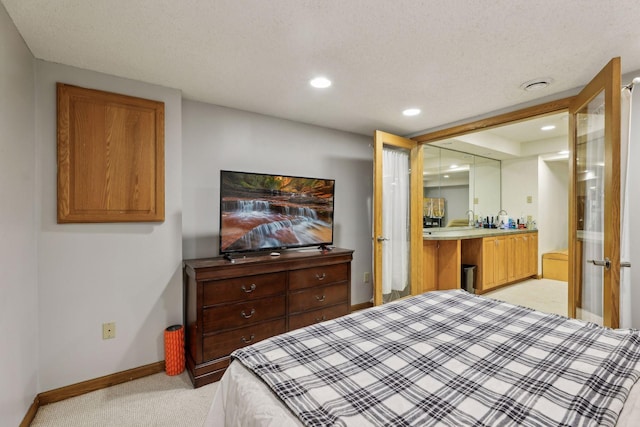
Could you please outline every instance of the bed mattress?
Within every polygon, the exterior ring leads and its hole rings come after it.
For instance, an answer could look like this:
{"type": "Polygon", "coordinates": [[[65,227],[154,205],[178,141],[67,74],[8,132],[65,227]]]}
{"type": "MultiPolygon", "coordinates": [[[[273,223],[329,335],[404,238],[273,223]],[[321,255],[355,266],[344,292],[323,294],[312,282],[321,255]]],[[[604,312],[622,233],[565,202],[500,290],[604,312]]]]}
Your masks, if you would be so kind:
{"type": "Polygon", "coordinates": [[[459,291],[441,291],[421,295],[278,336],[235,352],[236,358],[220,383],[206,425],[276,425],[280,426],[365,425],[477,425],[565,425],[628,425],[638,419],[638,386],[632,387],[640,375],[640,341],[637,331],[611,330],[560,316],[542,313],[459,291]]]}

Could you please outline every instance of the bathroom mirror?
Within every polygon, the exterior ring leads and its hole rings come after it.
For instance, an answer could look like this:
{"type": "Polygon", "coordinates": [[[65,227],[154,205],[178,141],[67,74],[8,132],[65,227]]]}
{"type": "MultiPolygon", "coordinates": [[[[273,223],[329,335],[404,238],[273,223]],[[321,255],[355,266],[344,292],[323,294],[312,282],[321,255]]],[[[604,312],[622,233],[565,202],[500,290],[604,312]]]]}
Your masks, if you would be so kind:
{"type": "Polygon", "coordinates": [[[426,144],[423,148],[423,226],[426,228],[454,226],[469,226],[469,221],[477,217],[496,216],[501,207],[501,190],[500,161],[462,152],[455,151],[426,144]]]}

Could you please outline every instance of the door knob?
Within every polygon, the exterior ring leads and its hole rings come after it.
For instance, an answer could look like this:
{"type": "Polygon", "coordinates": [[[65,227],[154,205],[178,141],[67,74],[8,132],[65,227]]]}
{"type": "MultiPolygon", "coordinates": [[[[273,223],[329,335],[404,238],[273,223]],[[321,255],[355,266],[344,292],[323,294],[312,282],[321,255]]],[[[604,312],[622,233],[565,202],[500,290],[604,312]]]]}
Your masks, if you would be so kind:
{"type": "Polygon", "coordinates": [[[377,239],[378,242],[388,241],[390,239],[386,238],[382,237],[383,236],[378,236],[377,239]]]}

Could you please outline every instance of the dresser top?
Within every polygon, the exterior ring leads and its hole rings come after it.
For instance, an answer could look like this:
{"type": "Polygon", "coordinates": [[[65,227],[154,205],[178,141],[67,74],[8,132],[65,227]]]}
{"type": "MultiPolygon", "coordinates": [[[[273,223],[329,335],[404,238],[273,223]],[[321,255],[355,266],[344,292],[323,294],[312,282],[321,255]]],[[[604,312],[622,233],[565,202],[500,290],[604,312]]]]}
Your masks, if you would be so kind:
{"type": "Polygon", "coordinates": [[[317,248],[307,248],[303,249],[291,249],[277,252],[281,255],[275,256],[270,255],[270,252],[250,253],[243,253],[231,254],[231,260],[227,259],[222,256],[217,257],[183,260],[183,264],[188,273],[198,270],[213,268],[215,269],[246,266],[251,265],[258,266],[262,264],[292,263],[313,259],[330,259],[338,257],[344,258],[347,255],[351,260],[353,250],[341,248],[333,248],[324,251],[317,248]]]}

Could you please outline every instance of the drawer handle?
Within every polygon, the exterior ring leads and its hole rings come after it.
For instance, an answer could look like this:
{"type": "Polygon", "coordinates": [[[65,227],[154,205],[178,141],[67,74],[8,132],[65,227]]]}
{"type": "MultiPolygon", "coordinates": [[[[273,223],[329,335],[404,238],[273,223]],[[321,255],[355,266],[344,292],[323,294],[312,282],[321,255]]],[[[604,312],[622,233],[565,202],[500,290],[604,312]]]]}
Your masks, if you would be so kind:
{"type": "Polygon", "coordinates": [[[322,274],[315,274],[315,277],[320,281],[324,280],[326,277],[326,273],[323,272],[322,274]]]}
{"type": "Polygon", "coordinates": [[[317,323],[318,322],[324,321],[326,320],[326,316],[324,314],[321,318],[317,318],[315,319],[317,323]]]}
{"type": "Polygon", "coordinates": [[[256,335],[252,334],[249,339],[247,339],[243,336],[241,337],[242,341],[246,344],[250,343],[254,340],[255,336],[256,335]]]}
{"type": "Polygon", "coordinates": [[[241,289],[246,293],[250,293],[254,291],[255,291],[256,287],[255,283],[253,283],[248,290],[243,283],[241,289]]]}
{"type": "Polygon", "coordinates": [[[252,308],[250,313],[248,314],[247,315],[243,309],[241,312],[241,316],[247,319],[251,318],[255,313],[255,309],[253,308],[252,308]]]}
{"type": "Polygon", "coordinates": [[[324,301],[326,297],[325,295],[319,296],[316,295],[315,297],[318,302],[322,302],[324,301]]]}

